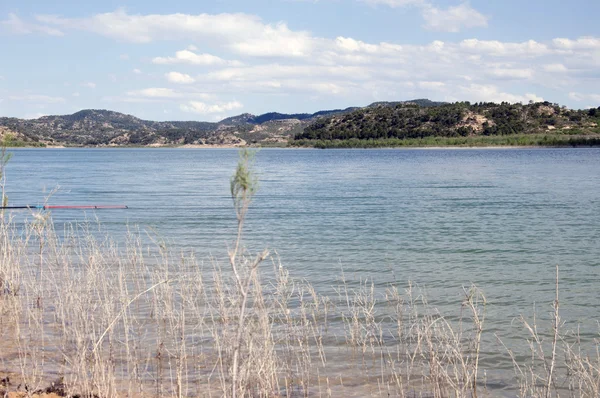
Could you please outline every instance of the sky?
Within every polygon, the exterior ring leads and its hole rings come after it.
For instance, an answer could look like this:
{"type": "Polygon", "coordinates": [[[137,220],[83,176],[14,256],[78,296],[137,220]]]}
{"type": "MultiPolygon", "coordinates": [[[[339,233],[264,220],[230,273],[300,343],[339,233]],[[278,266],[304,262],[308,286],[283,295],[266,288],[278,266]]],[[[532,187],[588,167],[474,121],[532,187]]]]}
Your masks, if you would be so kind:
{"type": "Polygon", "coordinates": [[[600,28],[596,22],[600,11],[599,0],[370,0],[189,0],[166,1],[144,0],[0,0],[0,116],[35,118],[43,115],[70,114],[83,109],[108,109],[150,120],[192,120],[213,121],[243,113],[261,114],[268,112],[297,113],[368,105],[376,101],[396,101],[424,98],[441,101],[552,102],[572,108],[600,107],[600,28]]]}

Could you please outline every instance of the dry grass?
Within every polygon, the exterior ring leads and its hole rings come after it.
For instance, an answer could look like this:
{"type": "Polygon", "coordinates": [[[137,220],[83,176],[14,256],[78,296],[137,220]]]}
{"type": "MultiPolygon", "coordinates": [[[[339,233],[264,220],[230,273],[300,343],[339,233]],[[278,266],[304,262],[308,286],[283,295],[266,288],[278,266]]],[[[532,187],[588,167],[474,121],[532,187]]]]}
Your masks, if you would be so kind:
{"type": "MultiPolygon", "coordinates": [[[[243,222],[253,193],[249,163],[232,182],[232,194],[238,217],[238,233],[226,259],[200,263],[191,255],[171,252],[165,243],[154,237],[155,245],[146,247],[138,230],[129,231],[119,246],[95,223],[79,224],[57,232],[47,213],[33,213],[31,220],[18,228],[6,214],[0,223],[0,372],[0,389],[30,397],[43,392],[75,397],[161,397],[232,396],[247,397],[346,396],[459,397],[495,396],[497,392],[488,390],[480,370],[482,335],[485,330],[486,298],[476,286],[464,290],[464,300],[456,305],[460,316],[446,317],[428,304],[425,295],[411,285],[403,291],[392,282],[382,294],[368,279],[352,285],[341,272],[335,296],[320,295],[308,282],[293,278],[276,255],[263,252],[253,256],[243,246],[243,222]]],[[[584,347],[576,334],[564,333],[559,313],[558,278],[552,329],[545,340],[534,321],[521,320],[531,351],[526,362],[507,348],[505,355],[513,359],[515,369],[514,394],[523,397],[577,396],[600,397],[600,356],[596,345],[584,347]]]]}

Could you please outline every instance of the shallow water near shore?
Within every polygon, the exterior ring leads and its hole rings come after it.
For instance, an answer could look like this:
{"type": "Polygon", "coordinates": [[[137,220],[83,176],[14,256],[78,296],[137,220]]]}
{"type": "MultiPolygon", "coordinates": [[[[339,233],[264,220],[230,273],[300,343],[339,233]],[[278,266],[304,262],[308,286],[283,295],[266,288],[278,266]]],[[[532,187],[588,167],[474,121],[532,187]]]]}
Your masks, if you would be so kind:
{"type": "MultiPolygon", "coordinates": [[[[541,326],[548,326],[554,294],[555,266],[560,266],[560,297],[562,317],[572,329],[580,323],[582,340],[596,338],[600,308],[598,292],[600,276],[600,149],[330,150],[297,150],[263,149],[255,156],[260,188],[249,213],[246,244],[254,252],[266,247],[275,250],[292,276],[308,280],[321,294],[334,295],[342,270],[350,284],[358,285],[362,279],[371,279],[380,293],[393,281],[405,287],[410,280],[424,288],[430,304],[444,314],[459,314],[464,287],[475,284],[485,292],[487,302],[481,366],[490,384],[501,390],[511,384],[512,366],[509,358],[501,353],[495,334],[509,347],[524,347],[522,328],[514,320],[521,314],[531,317],[535,304],[541,326]]],[[[236,149],[18,149],[6,168],[6,191],[11,205],[40,205],[51,190],[60,187],[47,202],[51,205],[126,204],[129,209],[88,212],[58,209],[51,214],[59,231],[62,224],[97,218],[116,240],[124,239],[126,228],[134,225],[164,239],[173,251],[193,252],[200,261],[224,256],[235,235],[235,218],[229,194],[229,182],[238,158],[236,149]]]]}

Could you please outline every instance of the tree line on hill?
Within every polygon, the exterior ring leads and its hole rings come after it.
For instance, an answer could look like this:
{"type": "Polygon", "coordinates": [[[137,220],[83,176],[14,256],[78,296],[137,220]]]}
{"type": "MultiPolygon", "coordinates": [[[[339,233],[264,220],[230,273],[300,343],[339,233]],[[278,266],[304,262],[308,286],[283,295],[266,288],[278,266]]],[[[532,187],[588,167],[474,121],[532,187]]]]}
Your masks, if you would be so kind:
{"type": "Polygon", "coordinates": [[[384,140],[406,140],[425,139],[429,137],[446,137],[504,136],[521,134],[566,133],[571,135],[578,134],[599,134],[600,108],[594,108],[587,110],[573,110],[548,102],[521,104],[481,102],[472,104],[468,102],[458,102],[431,107],[424,107],[409,103],[385,106],[362,108],[349,113],[320,119],[307,126],[302,133],[296,134],[291,145],[310,145],[313,141],[384,140]]]}

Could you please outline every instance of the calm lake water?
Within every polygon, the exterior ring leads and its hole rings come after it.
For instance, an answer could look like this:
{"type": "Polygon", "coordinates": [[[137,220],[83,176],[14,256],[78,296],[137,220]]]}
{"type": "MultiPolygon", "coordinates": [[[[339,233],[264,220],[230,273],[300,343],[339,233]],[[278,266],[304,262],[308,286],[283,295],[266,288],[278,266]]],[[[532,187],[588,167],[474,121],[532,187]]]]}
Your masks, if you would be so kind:
{"type": "MultiPolygon", "coordinates": [[[[583,339],[597,336],[596,322],[600,317],[600,149],[490,149],[354,150],[314,150],[262,149],[255,159],[261,187],[251,208],[247,232],[249,248],[257,251],[265,247],[276,250],[293,277],[305,278],[324,294],[332,293],[343,267],[346,277],[355,281],[370,277],[381,290],[394,278],[405,286],[411,280],[426,289],[430,303],[441,309],[459,310],[463,289],[474,283],[484,291],[488,301],[485,351],[499,350],[493,334],[497,333],[509,346],[527,336],[514,319],[521,314],[531,316],[535,304],[540,319],[548,318],[554,293],[555,265],[560,265],[562,316],[570,327],[582,323],[583,339]]],[[[156,231],[176,250],[194,251],[200,260],[212,255],[224,256],[234,237],[236,223],[229,192],[229,181],[239,157],[235,149],[18,149],[7,167],[7,191],[11,205],[42,204],[47,193],[58,187],[48,204],[128,204],[128,210],[101,210],[85,213],[79,210],[54,210],[53,219],[60,224],[97,216],[110,232],[123,237],[128,224],[156,231]]],[[[511,369],[510,362],[486,360],[488,367],[511,369]]]]}

